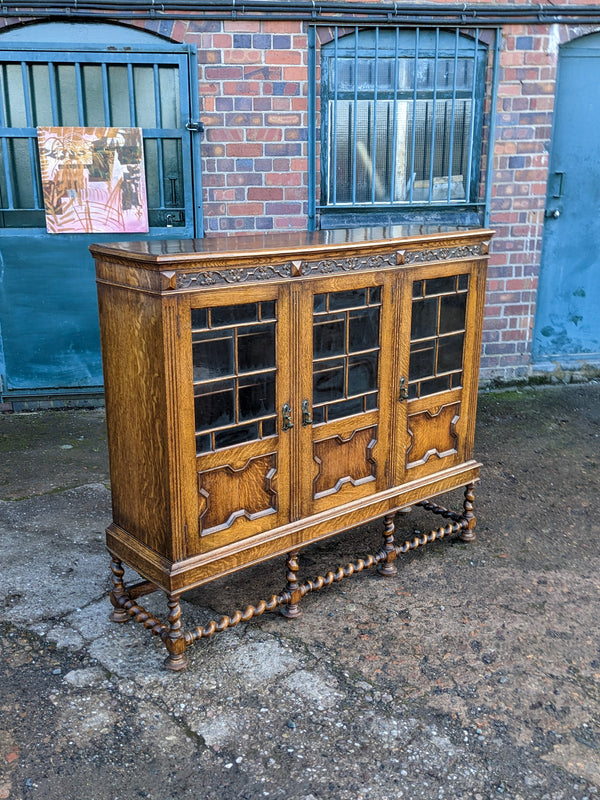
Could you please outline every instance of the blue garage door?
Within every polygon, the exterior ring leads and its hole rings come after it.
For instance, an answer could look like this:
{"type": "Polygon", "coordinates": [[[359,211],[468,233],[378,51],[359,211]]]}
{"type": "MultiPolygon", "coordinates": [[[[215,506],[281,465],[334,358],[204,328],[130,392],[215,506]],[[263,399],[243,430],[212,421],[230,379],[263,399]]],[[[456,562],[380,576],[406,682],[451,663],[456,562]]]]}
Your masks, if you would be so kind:
{"type": "MultiPolygon", "coordinates": [[[[93,30],[111,44],[78,46],[7,42],[0,50],[0,312],[3,393],[6,398],[100,389],[102,382],[94,270],[88,247],[92,242],[141,237],[130,234],[50,234],[46,231],[37,142],[37,127],[137,127],[142,128],[150,231],[143,238],[187,238],[202,234],[198,140],[190,123],[197,118],[197,93],[194,89],[194,53],[187,47],[162,43],[124,45],[118,41],[129,35],[147,41],[148,34],[137,34],[124,28],[102,25],[93,30]]],[[[70,26],[71,37],[81,40],[84,26],[70,26]]]]}
{"type": "Polygon", "coordinates": [[[560,52],[543,241],[543,245],[533,350],[534,364],[547,369],[558,364],[568,367],[584,363],[600,365],[600,186],[600,106],[596,89],[600,84],[600,34],[591,34],[561,47],[560,52]]]}

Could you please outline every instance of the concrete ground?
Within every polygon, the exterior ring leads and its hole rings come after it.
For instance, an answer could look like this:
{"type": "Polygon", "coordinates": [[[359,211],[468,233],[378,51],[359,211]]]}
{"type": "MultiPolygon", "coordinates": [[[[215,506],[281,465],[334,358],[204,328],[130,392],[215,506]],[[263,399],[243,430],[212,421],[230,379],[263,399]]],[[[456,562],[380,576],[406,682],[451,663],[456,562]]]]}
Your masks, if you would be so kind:
{"type": "MultiPolygon", "coordinates": [[[[103,532],[111,517],[103,411],[95,409],[0,415],[0,800],[135,800],[267,798],[282,800],[497,800],[592,800],[600,795],[600,529],[597,516],[600,494],[600,383],[581,385],[483,394],[480,398],[476,455],[485,464],[476,497],[479,536],[474,544],[442,541],[404,557],[395,578],[383,578],[369,570],[304,599],[302,618],[292,621],[269,614],[191,647],[189,670],[177,675],[162,670],[163,648],[139,625],[108,622],[108,563],[103,532]]],[[[183,605],[187,625],[203,623],[282,589],[284,570],[281,559],[214,583],[189,595],[183,605]]],[[[311,577],[379,547],[382,525],[375,524],[305,550],[301,565],[301,577],[311,577]]],[[[402,522],[408,535],[423,524],[420,512],[402,522]]],[[[164,610],[162,597],[151,597],[146,605],[164,610]]]]}

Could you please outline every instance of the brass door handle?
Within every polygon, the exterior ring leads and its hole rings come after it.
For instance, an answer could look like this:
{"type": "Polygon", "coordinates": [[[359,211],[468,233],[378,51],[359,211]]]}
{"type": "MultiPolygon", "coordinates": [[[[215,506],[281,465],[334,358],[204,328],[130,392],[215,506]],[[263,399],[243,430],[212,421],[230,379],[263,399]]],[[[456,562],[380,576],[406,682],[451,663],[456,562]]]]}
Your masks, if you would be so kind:
{"type": "Polygon", "coordinates": [[[292,410],[290,404],[285,403],[282,408],[282,416],[283,420],[282,425],[282,430],[288,430],[294,427],[291,417],[292,410]]]}
{"type": "Polygon", "coordinates": [[[400,386],[399,401],[402,402],[408,399],[409,395],[408,396],[408,391],[406,387],[406,379],[403,375],[400,380],[400,386]]]}
{"type": "Polygon", "coordinates": [[[313,421],[310,411],[310,407],[308,399],[302,400],[302,425],[305,426],[312,425],[313,421]]]}

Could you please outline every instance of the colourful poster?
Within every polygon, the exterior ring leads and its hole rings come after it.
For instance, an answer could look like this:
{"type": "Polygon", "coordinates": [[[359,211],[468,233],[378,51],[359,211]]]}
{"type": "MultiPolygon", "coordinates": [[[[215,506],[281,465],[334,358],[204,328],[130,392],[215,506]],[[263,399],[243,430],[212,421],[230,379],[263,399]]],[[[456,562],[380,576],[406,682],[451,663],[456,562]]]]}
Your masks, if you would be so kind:
{"type": "Polygon", "coordinates": [[[148,232],[148,219],[141,128],[113,128],[39,127],[37,131],[47,231],[54,234],[67,233],[91,233],[148,232]]]}

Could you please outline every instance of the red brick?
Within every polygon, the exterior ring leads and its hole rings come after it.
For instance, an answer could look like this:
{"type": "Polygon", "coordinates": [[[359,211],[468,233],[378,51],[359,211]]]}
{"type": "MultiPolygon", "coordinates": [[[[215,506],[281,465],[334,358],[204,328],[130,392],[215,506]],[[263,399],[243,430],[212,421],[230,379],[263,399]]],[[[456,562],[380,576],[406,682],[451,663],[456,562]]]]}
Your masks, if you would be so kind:
{"type": "Polygon", "coordinates": [[[300,203],[273,202],[266,202],[266,213],[274,215],[282,214],[289,215],[301,213],[302,207],[300,203]]]}
{"type": "Polygon", "coordinates": [[[253,33],[259,33],[261,29],[261,25],[260,22],[252,21],[239,20],[225,20],[223,24],[223,29],[226,31],[230,31],[233,33],[244,33],[248,32],[253,33]]]}
{"type": "Polygon", "coordinates": [[[266,115],[265,121],[268,125],[291,126],[301,126],[301,115],[292,113],[284,114],[279,114],[271,113],[266,115]]]}
{"type": "Polygon", "coordinates": [[[258,50],[235,48],[236,49],[226,50],[223,53],[223,60],[225,63],[236,64],[259,64],[263,63],[262,52],[258,50]]]}
{"type": "Polygon", "coordinates": [[[237,128],[232,128],[212,127],[206,129],[206,141],[213,142],[242,142],[244,139],[244,130],[237,128]]]}
{"type": "Polygon", "coordinates": [[[269,141],[267,142],[281,141],[282,137],[282,130],[277,128],[254,128],[246,130],[246,137],[248,141],[269,141]]]}
{"type": "Polygon", "coordinates": [[[275,228],[279,229],[300,230],[305,229],[307,224],[307,217],[305,216],[292,217],[286,216],[281,217],[276,217],[274,221],[275,228]]]}
{"type": "Polygon", "coordinates": [[[261,89],[261,83],[257,81],[242,81],[238,82],[223,82],[223,93],[226,95],[230,95],[234,97],[239,96],[247,96],[260,95],[261,89]]]}
{"type": "Polygon", "coordinates": [[[243,78],[243,68],[240,66],[227,66],[222,65],[218,66],[205,67],[205,76],[206,80],[216,81],[231,80],[239,80],[243,78]]]}
{"type": "Polygon", "coordinates": [[[264,204],[255,202],[253,203],[248,202],[244,203],[229,203],[227,206],[227,214],[231,216],[255,216],[264,214],[264,204]]]}
{"type": "Polygon", "coordinates": [[[220,34],[215,33],[213,37],[213,47],[216,49],[221,49],[232,48],[233,44],[233,39],[231,35],[227,34],[220,34]]]}
{"type": "Polygon", "coordinates": [[[219,157],[225,155],[225,148],[222,144],[214,143],[216,144],[206,143],[203,146],[203,153],[204,157],[219,157]]]}
{"type": "Polygon", "coordinates": [[[296,187],[286,187],[284,195],[286,200],[301,200],[303,201],[308,199],[307,187],[302,186],[296,187]]]}
{"type": "Polygon", "coordinates": [[[263,145],[259,143],[246,143],[243,142],[239,143],[228,143],[226,146],[226,153],[227,157],[246,158],[251,158],[260,157],[263,153],[263,145]]]}
{"type": "Polygon", "coordinates": [[[301,174],[296,172],[297,173],[272,173],[265,176],[266,185],[277,186],[301,186],[301,174]]]}
{"type": "Polygon", "coordinates": [[[291,65],[298,65],[302,63],[301,53],[293,50],[269,50],[264,52],[264,63],[269,64],[275,64],[282,65],[286,64],[291,65]]]}
{"type": "Polygon", "coordinates": [[[284,189],[277,187],[272,186],[268,187],[250,187],[248,190],[248,200],[258,200],[269,201],[282,200],[284,195],[284,189]]]}
{"type": "Polygon", "coordinates": [[[263,176],[260,172],[259,174],[249,172],[241,173],[230,172],[226,176],[226,184],[229,186],[259,186],[263,185],[263,176]]]}

